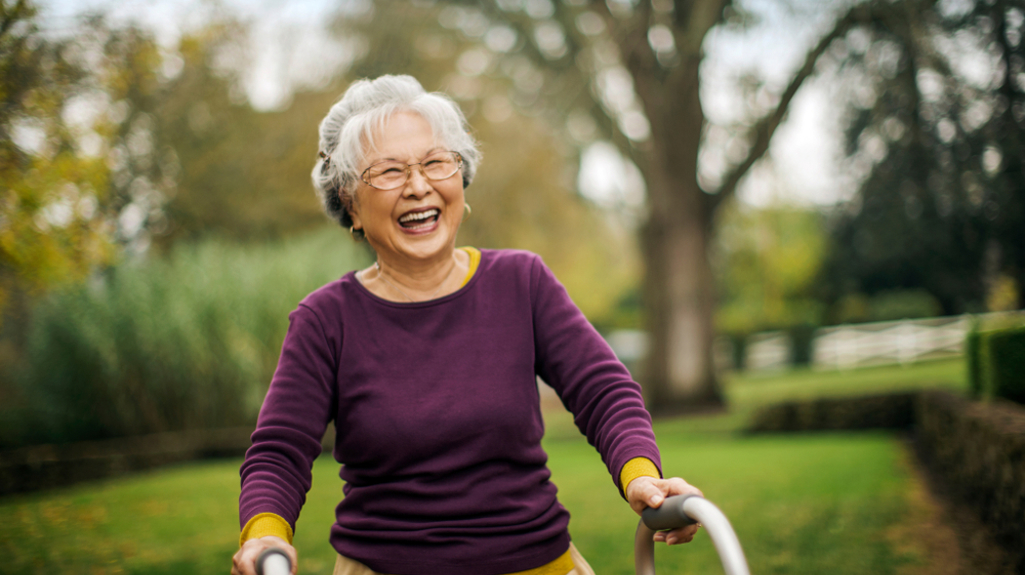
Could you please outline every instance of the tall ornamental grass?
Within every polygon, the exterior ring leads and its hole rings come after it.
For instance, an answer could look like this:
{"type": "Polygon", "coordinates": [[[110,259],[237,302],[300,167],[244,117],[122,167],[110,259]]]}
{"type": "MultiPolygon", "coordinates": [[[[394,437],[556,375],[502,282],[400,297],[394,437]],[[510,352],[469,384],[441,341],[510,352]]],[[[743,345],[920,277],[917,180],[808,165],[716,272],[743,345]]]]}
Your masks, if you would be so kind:
{"type": "Polygon", "coordinates": [[[35,311],[30,326],[28,364],[22,379],[29,407],[24,428],[31,441],[68,441],[242,425],[253,422],[274,370],[288,322],[288,314],[307,293],[370,261],[367,254],[334,228],[295,239],[255,247],[212,241],[177,248],[166,258],[123,264],[90,284],[48,297],[35,311]]]}

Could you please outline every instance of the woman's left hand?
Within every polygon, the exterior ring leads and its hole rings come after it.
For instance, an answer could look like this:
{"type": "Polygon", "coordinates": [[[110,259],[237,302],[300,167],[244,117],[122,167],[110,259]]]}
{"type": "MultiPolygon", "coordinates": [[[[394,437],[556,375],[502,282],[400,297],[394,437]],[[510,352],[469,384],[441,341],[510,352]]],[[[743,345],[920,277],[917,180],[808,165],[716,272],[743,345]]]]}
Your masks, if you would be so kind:
{"type": "MultiPolygon", "coordinates": [[[[662,479],[645,476],[640,476],[631,481],[627,487],[625,495],[632,509],[639,515],[648,507],[659,508],[667,496],[692,494],[703,496],[702,492],[682,479],[677,477],[662,479]]],[[[655,532],[654,541],[663,541],[670,545],[690,542],[697,532],[699,526],[696,524],[669,531],[655,532]]]]}

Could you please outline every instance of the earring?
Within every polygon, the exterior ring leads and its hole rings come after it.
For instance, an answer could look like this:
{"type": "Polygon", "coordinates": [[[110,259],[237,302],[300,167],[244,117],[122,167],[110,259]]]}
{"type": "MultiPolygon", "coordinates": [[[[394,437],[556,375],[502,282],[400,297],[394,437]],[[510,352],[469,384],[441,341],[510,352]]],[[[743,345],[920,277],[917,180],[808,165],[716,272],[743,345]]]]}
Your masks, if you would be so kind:
{"type": "Polygon", "coordinates": [[[471,216],[472,212],[472,210],[469,204],[464,202],[464,209],[465,213],[464,216],[461,221],[466,221],[471,216]]]}
{"type": "Polygon", "coordinates": [[[362,229],[357,230],[352,226],[351,226],[349,231],[351,236],[354,241],[359,242],[362,240],[363,233],[362,229]],[[356,236],[356,232],[360,232],[360,236],[356,236]]]}

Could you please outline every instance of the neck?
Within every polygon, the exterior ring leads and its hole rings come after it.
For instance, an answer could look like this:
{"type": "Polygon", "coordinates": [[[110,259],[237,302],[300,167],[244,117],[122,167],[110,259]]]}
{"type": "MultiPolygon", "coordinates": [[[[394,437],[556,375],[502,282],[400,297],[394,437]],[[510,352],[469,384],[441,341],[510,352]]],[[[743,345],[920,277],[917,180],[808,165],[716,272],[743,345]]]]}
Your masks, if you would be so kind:
{"type": "Polygon", "coordinates": [[[440,257],[427,261],[404,262],[379,256],[376,263],[359,274],[357,278],[374,294],[385,299],[398,302],[408,302],[425,301],[442,297],[457,290],[469,269],[468,257],[459,257],[464,253],[453,249],[440,257]]]}
{"type": "Polygon", "coordinates": [[[440,258],[430,261],[394,261],[379,256],[376,265],[379,271],[385,275],[390,280],[399,282],[401,287],[411,294],[415,291],[432,292],[451,274],[456,263],[455,256],[455,249],[440,258]]]}

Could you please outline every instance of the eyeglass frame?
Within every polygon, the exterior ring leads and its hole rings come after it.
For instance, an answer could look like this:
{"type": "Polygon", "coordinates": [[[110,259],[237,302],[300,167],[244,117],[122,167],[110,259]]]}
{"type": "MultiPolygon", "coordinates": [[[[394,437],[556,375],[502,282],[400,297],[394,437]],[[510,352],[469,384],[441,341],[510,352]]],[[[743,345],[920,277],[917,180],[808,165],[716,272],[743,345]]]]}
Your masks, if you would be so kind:
{"type": "Polygon", "coordinates": [[[406,165],[405,173],[406,177],[402,183],[392,188],[381,188],[376,186],[370,182],[366,175],[370,170],[376,166],[386,163],[394,162],[398,164],[403,162],[395,160],[387,160],[373,164],[364,170],[360,175],[360,180],[372,188],[383,191],[389,191],[398,189],[407,184],[412,176],[412,166],[418,166],[422,176],[428,181],[442,181],[451,178],[460,172],[463,168],[464,164],[464,160],[462,156],[459,152],[447,150],[432,153],[419,162],[406,165]],[[448,153],[453,154],[457,160],[457,168],[452,174],[443,178],[436,179],[429,177],[423,167],[423,162],[439,153],[448,153]]]}

